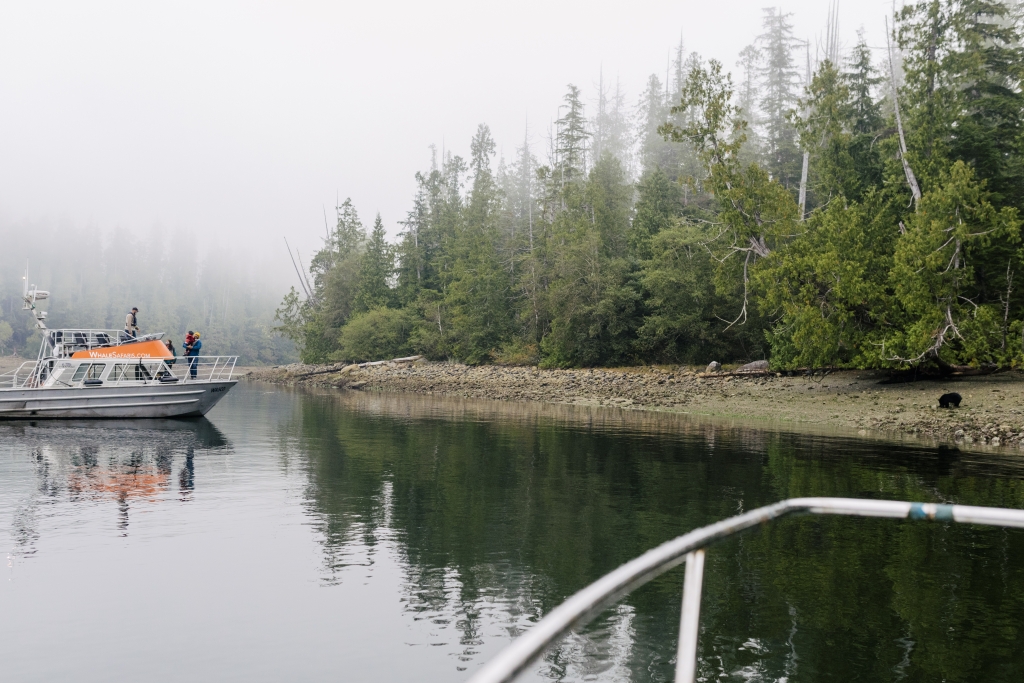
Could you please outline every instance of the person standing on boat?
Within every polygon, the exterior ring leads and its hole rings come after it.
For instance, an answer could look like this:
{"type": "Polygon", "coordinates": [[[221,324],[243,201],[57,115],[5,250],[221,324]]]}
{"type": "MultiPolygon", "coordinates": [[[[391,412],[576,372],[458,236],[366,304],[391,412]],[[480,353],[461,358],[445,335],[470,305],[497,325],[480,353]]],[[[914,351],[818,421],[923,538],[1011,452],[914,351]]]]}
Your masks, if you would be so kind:
{"type": "Polygon", "coordinates": [[[170,367],[174,365],[176,361],[177,353],[175,348],[171,339],[167,339],[165,343],[168,351],[172,353],[172,358],[165,361],[166,365],[170,367]]]}
{"type": "Polygon", "coordinates": [[[126,317],[125,324],[125,333],[127,338],[132,339],[136,339],[139,331],[139,328],[137,322],[137,314],[139,309],[137,307],[133,307],[126,317]]]}
{"type": "Polygon", "coordinates": [[[198,358],[202,345],[199,332],[195,332],[192,343],[187,346],[186,356],[188,357],[190,378],[195,379],[197,376],[197,368],[198,358]]]}
{"type": "Polygon", "coordinates": [[[191,362],[190,358],[192,345],[195,340],[193,331],[189,329],[184,339],[182,348],[183,350],[183,354],[186,358],[186,362],[191,368],[191,362]]]}

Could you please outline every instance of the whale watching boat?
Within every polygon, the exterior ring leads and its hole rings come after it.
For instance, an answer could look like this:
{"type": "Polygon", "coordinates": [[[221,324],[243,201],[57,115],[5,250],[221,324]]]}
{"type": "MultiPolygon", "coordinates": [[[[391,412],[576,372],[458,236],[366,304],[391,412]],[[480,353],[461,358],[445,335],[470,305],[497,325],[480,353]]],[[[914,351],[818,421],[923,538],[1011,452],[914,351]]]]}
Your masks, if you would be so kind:
{"type": "Polygon", "coordinates": [[[37,302],[49,298],[49,292],[28,287],[26,279],[23,309],[32,311],[43,337],[36,360],[26,362],[16,370],[0,375],[0,419],[23,418],[104,418],[108,419],[192,417],[205,415],[238,382],[232,378],[238,356],[203,356],[175,358],[162,341],[163,333],[132,337],[120,330],[76,329],[48,329],[45,324],[46,312],[37,309],[37,302]]]}

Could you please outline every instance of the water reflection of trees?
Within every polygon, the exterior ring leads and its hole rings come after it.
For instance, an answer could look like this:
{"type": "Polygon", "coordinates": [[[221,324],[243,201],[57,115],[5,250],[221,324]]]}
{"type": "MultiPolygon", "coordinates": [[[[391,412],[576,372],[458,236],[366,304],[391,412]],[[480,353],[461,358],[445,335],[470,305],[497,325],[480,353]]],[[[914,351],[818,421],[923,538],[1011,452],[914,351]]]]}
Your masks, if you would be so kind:
{"type": "MultiPolygon", "coordinates": [[[[576,590],[656,544],[695,527],[787,497],[815,495],[891,498],[1024,508],[1023,469],[1011,458],[981,457],[948,450],[887,446],[820,435],[798,436],[740,428],[691,424],[672,418],[618,430],[606,413],[575,408],[564,412],[516,407],[511,415],[414,398],[309,396],[296,426],[308,456],[310,505],[323,530],[328,580],[338,580],[341,568],[385,537],[395,539],[408,564],[407,610],[427,618],[456,622],[464,660],[472,659],[489,623],[515,634],[576,590]]],[[[702,673],[707,679],[784,680],[1007,680],[1024,669],[1021,629],[1024,617],[1024,536],[1021,532],[881,520],[801,518],[785,520],[715,548],[708,557],[701,644],[702,673]]],[[[604,673],[613,679],[671,680],[682,575],[674,571],[637,592],[581,635],[572,636],[546,658],[545,675],[573,679],[604,673]]]]}
{"type": "Polygon", "coordinates": [[[18,505],[13,515],[12,530],[16,553],[27,556],[35,553],[35,545],[40,535],[39,526],[40,508],[62,499],[74,503],[104,500],[116,502],[117,528],[123,533],[127,533],[131,508],[136,504],[164,499],[174,490],[174,471],[178,469],[177,492],[182,500],[189,498],[194,488],[194,456],[197,450],[219,449],[229,446],[223,434],[207,419],[195,420],[143,420],[126,423],[109,421],[62,421],[0,425],[0,439],[16,437],[34,462],[36,477],[36,489],[18,505]]]}

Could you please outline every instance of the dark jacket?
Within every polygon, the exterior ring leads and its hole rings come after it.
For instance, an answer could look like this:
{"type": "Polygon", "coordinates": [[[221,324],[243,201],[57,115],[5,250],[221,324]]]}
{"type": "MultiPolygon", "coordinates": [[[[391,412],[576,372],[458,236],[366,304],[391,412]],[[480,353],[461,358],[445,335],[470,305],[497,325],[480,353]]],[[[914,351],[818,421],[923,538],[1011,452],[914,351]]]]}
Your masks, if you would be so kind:
{"type": "Polygon", "coordinates": [[[202,345],[201,340],[197,339],[187,348],[186,353],[187,356],[199,356],[202,345]]]}

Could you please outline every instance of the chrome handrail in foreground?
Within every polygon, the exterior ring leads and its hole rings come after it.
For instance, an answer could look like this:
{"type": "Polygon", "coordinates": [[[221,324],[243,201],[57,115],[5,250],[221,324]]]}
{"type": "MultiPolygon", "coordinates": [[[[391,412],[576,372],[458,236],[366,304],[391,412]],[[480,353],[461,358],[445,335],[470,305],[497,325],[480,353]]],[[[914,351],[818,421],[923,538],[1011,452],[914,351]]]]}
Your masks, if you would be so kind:
{"type": "Polygon", "coordinates": [[[570,597],[502,651],[470,679],[468,683],[503,683],[511,681],[556,641],[571,629],[585,624],[606,608],[635,589],[685,561],[687,565],[684,581],[681,627],[676,666],[676,683],[693,683],[696,671],[696,653],[705,546],[748,529],[786,515],[798,513],[945,521],[1024,528],[1024,510],[909,502],[836,498],[798,498],[779,502],[692,531],[660,545],[618,568],[570,597]]]}

